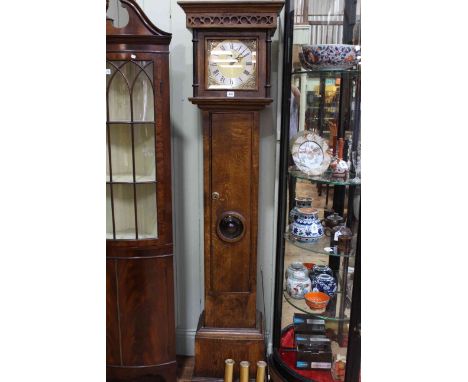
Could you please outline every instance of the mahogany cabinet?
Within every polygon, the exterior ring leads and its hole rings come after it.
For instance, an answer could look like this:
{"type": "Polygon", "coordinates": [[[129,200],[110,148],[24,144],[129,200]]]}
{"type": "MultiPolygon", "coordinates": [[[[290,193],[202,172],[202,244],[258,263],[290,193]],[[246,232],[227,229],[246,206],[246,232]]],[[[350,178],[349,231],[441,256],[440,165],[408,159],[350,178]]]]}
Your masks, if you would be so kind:
{"type": "Polygon", "coordinates": [[[121,28],[114,27],[112,20],[107,19],[106,112],[106,208],[107,218],[106,235],[107,239],[106,258],[106,348],[107,380],[126,380],[139,381],[147,380],[176,381],[172,214],[171,189],[171,166],[169,104],[169,73],[168,69],[170,34],[162,31],[153,24],[133,0],[120,0],[129,15],[128,24],[121,28]]]}

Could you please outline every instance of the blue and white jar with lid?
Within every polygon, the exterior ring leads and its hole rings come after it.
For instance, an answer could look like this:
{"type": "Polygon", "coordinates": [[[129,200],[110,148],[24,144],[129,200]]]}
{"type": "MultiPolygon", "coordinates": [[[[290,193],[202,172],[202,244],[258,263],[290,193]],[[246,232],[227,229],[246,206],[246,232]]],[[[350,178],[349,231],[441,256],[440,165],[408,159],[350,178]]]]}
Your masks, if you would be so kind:
{"type": "Polygon", "coordinates": [[[333,276],[333,272],[331,268],[327,265],[323,265],[315,264],[310,272],[311,278],[313,278],[321,274],[327,274],[331,276],[333,276]]]}
{"type": "Polygon", "coordinates": [[[336,294],[337,290],[337,285],[336,281],[334,277],[324,273],[325,274],[320,274],[313,278],[312,281],[312,291],[319,291],[325,293],[331,297],[332,297],[336,294]]]}
{"type": "Polygon", "coordinates": [[[324,234],[324,230],[319,218],[318,217],[318,210],[314,208],[306,207],[301,208],[297,208],[294,215],[294,219],[290,227],[290,232],[295,239],[302,242],[314,242],[321,238],[324,234]]]}

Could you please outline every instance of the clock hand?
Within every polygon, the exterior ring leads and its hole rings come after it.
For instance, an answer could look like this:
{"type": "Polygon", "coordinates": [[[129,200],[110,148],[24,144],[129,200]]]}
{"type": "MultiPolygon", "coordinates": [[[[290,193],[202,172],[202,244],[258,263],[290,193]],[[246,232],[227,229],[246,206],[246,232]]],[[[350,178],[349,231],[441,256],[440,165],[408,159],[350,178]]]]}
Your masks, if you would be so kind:
{"type": "Polygon", "coordinates": [[[235,51],[231,51],[231,56],[237,61],[235,62],[230,62],[229,65],[234,65],[235,63],[239,63],[239,54],[235,55],[237,52],[235,51]]]}

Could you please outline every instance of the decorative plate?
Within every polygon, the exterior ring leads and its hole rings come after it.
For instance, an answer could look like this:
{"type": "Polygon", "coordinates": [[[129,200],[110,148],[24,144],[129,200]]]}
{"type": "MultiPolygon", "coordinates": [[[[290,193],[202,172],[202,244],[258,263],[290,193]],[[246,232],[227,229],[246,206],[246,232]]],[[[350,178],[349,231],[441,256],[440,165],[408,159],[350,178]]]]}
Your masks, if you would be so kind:
{"type": "Polygon", "coordinates": [[[297,136],[292,139],[291,152],[294,162],[299,169],[308,175],[317,176],[323,174],[328,168],[332,159],[328,151],[328,145],[325,139],[310,131],[302,131],[297,136]]]}

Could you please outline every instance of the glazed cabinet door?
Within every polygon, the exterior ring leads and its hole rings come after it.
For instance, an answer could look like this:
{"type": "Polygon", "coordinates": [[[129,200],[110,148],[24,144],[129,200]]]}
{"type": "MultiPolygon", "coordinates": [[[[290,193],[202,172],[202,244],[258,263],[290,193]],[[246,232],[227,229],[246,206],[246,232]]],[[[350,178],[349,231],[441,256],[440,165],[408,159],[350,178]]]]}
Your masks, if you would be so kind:
{"type": "MultiPolygon", "coordinates": [[[[155,246],[171,243],[172,239],[170,195],[170,158],[166,157],[170,149],[170,138],[166,121],[167,117],[164,113],[168,102],[168,94],[163,92],[164,81],[162,79],[164,65],[159,58],[146,54],[139,59],[134,59],[121,54],[115,54],[108,58],[106,72],[107,83],[106,172],[106,183],[107,216],[106,237],[111,240],[148,240],[155,246]]],[[[121,248],[127,244],[120,244],[121,248]]]]}

